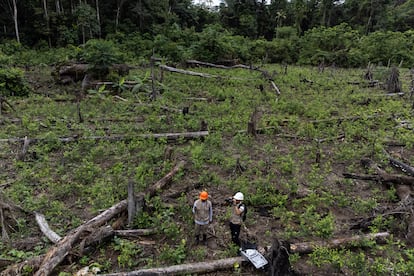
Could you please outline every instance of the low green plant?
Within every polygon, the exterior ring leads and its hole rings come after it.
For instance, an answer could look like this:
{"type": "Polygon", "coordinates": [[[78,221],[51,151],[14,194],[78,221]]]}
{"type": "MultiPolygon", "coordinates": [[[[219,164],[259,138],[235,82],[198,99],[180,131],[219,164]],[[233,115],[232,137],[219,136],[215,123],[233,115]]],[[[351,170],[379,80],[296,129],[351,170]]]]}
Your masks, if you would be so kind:
{"type": "Polygon", "coordinates": [[[166,264],[181,264],[185,259],[187,255],[186,248],[187,243],[185,239],[181,239],[180,243],[178,245],[174,246],[166,245],[161,248],[161,252],[159,254],[159,260],[166,264]]]}
{"type": "Polygon", "coordinates": [[[114,240],[114,250],[115,250],[120,253],[119,254],[117,258],[118,264],[121,268],[130,268],[136,265],[137,261],[137,257],[142,253],[142,249],[134,243],[134,242],[117,237],[115,237],[114,240]]]}
{"type": "Polygon", "coordinates": [[[299,216],[300,226],[303,232],[307,235],[315,236],[323,238],[329,238],[333,235],[335,228],[335,223],[333,215],[330,213],[322,215],[317,211],[314,205],[309,205],[306,209],[304,213],[299,216]]]}
{"type": "Polygon", "coordinates": [[[24,72],[20,69],[16,68],[0,68],[0,96],[28,96],[30,92],[30,88],[24,76],[24,72]]]}

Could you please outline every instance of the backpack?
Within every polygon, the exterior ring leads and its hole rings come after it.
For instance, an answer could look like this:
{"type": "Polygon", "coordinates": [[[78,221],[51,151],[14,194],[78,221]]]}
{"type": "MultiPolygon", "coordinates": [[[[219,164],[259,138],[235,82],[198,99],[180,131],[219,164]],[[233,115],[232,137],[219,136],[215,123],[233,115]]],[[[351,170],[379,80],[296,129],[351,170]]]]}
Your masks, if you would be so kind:
{"type": "Polygon", "coordinates": [[[242,214],[242,221],[244,222],[246,220],[247,214],[247,208],[245,204],[242,204],[240,205],[244,207],[244,210],[242,214]]]}

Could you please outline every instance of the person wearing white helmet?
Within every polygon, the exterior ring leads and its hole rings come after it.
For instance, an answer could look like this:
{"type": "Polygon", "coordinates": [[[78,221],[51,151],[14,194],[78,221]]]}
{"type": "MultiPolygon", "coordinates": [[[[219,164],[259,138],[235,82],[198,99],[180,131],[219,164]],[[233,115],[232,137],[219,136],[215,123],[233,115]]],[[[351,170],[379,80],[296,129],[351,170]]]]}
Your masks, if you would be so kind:
{"type": "Polygon", "coordinates": [[[241,247],[241,243],[239,237],[240,233],[241,225],[243,221],[243,213],[244,213],[246,209],[243,203],[244,197],[243,193],[239,192],[237,192],[232,198],[232,207],[231,205],[232,210],[230,220],[230,224],[229,222],[231,232],[232,242],[241,247]]]}

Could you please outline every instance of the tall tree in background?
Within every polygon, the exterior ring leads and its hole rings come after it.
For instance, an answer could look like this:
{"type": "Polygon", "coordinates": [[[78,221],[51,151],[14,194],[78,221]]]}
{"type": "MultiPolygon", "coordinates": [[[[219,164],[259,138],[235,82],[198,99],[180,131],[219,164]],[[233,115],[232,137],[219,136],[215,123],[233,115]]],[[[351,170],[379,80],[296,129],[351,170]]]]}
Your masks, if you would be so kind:
{"type": "Polygon", "coordinates": [[[18,43],[20,43],[20,39],[18,23],[18,14],[17,1],[19,0],[1,0],[1,5],[3,8],[3,10],[8,11],[10,14],[14,24],[15,34],[16,39],[18,43]]]}
{"type": "Polygon", "coordinates": [[[96,11],[90,5],[81,2],[76,8],[74,12],[74,14],[77,20],[78,27],[80,27],[82,38],[82,44],[86,43],[87,38],[87,34],[89,39],[94,37],[94,35],[98,33],[98,24],[96,15],[96,11]]]}
{"type": "Polygon", "coordinates": [[[303,29],[302,27],[303,23],[306,18],[306,4],[305,0],[293,0],[292,2],[292,6],[294,14],[294,26],[296,27],[298,34],[302,34],[303,33],[303,29]]]}
{"type": "Polygon", "coordinates": [[[52,46],[51,42],[50,29],[50,20],[48,11],[47,6],[47,0],[43,0],[42,3],[43,3],[43,7],[44,17],[46,24],[46,31],[48,39],[48,44],[50,48],[52,46]]]}
{"type": "Polygon", "coordinates": [[[97,21],[98,29],[98,35],[100,39],[101,36],[101,24],[100,15],[99,4],[99,0],[95,0],[96,10],[97,21]]]}
{"type": "Polygon", "coordinates": [[[19,31],[18,22],[17,15],[18,17],[17,4],[17,0],[12,0],[13,6],[13,18],[15,29],[16,39],[19,44],[20,42],[20,38],[19,31]]]}
{"type": "Polygon", "coordinates": [[[55,6],[56,12],[58,15],[62,13],[63,13],[63,7],[60,2],[60,0],[55,0],[55,6]]]}
{"type": "Polygon", "coordinates": [[[331,16],[334,5],[335,0],[321,0],[320,3],[320,23],[322,26],[329,27],[331,22],[331,16]]]}
{"type": "MultiPolygon", "coordinates": [[[[119,30],[118,29],[119,23],[121,12],[123,6],[126,1],[127,0],[117,0],[116,19],[115,17],[115,31],[119,30]]],[[[140,0],[139,1],[140,3],[140,0]]]]}

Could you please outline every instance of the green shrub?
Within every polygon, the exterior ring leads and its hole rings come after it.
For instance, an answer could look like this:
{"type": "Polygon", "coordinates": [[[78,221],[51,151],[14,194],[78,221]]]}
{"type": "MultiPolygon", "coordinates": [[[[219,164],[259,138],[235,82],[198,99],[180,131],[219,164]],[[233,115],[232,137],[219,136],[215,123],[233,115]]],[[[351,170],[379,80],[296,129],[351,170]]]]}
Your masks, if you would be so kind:
{"type": "Polygon", "coordinates": [[[29,96],[30,89],[24,77],[24,73],[22,70],[15,68],[7,68],[1,69],[0,67],[0,96],[29,96]]]}
{"type": "Polygon", "coordinates": [[[79,54],[78,59],[88,63],[90,67],[88,68],[92,73],[101,78],[105,77],[109,74],[111,66],[115,64],[123,62],[124,58],[118,47],[113,42],[108,40],[104,40],[92,39],[87,42],[82,50],[79,54]]]}

